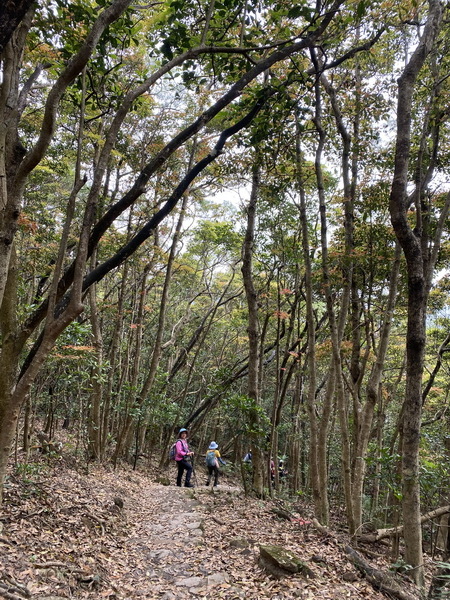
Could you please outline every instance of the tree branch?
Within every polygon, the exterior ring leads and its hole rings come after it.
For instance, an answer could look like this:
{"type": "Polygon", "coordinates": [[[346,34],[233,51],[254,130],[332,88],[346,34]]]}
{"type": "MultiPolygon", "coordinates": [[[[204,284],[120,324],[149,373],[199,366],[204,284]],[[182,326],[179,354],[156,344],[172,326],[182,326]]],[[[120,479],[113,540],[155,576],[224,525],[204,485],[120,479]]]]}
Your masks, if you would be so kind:
{"type": "Polygon", "coordinates": [[[81,72],[87,63],[102,34],[108,25],[115,21],[126,9],[132,0],[116,0],[100,14],[78,52],[74,55],[53,86],[47,97],[40,134],[35,146],[28,152],[18,169],[14,185],[21,191],[29,174],[42,159],[53,137],[56,121],[57,111],[60,99],[69,85],[81,72]]]}
{"type": "MultiPolygon", "coordinates": [[[[376,542],[380,540],[391,536],[395,534],[403,534],[404,526],[403,525],[395,527],[377,530],[374,534],[366,534],[358,536],[359,540],[367,542],[376,542]]],[[[420,523],[422,524],[445,514],[450,513],[450,506],[448,505],[433,510],[420,517],[420,523]]]]}
{"type": "Polygon", "coordinates": [[[380,570],[373,567],[363,559],[361,555],[348,545],[344,549],[350,560],[372,585],[376,589],[400,600],[419,600],[420,596],[409,592],[405,589],[405,581],[400,580],[394,573],[380,570]]]}
{"type": "MultiPolygon", "coordinates": [[[[249,125],[262,108],[268,97],[274,94],[276,90],[267,90],[257,102],[249,113],[237,123],[223,131],[213,150],[207,156],[201,160],[189,171],[176,188],[164,205],[130,241],[111,257],[95,268],[84,278],[82,288],[85,292],[90,286],[102,279],[113,269],[119,266],[146,241],[161,222],[174,208],[194,179],[211,163],[221,154],[227,140],[233,135],[249,125]]],[[[43,341],[43,334],[41,334],[28,355],[23,364],[19,378],[22,379],[32,363],[43,341]]],[[[62,315],[69,305],[71,294],[67,293],[56,308],[56,315],[62,315]]]]}
{"type": "MultiPolygon", "coordinates": [[[[129,191],[107,211],[94,227],[90,238],[88,255],[89,257],[101,238],[114,221],[145,191],[145,187],[151,177],[166,161],[175,151],[200,130],[213,118],[239,96],[246,87],[262,73],[278,62],[307,47],[316,43],[338,10],[344,0],[336,0],[315,30],[295,43],[275,51],[266,58],[260,61],[248,70],[217,102],[204,112],[190,125],[174,137],[144,168],[129,191]]],[[[175,58],[156,72],[145,82],[127,96],[120,111],[116,115],[105,143],[112,145],[118,130],[131,105],[132,101],[137,97],[166,72],[187,59],[208,51],[221,52],[224,48],[197,48],[175,58]]],[[[48,308],[46,299],[35,312],[24,323],[22,336],[24,341],[43,319],[48,308]]],[[[59,283],[58,287],[59,299],[67,290],[73,281],[74,263],[68,268],[59,283]]],[[[242,49],[226,49],[231,52],[242,52],[242,49]]],[[[106,155],[104,147],[102,151],[103,160],[106,155]]],[[[97,180],[92,186],[99,185],[97,180]]]]}

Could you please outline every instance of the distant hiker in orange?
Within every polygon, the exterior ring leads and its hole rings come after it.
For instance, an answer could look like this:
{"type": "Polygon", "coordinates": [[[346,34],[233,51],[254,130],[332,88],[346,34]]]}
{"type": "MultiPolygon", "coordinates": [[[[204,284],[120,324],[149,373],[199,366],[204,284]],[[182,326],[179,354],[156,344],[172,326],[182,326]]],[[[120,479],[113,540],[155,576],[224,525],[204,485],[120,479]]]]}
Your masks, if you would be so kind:
{"type": "Polygon", "coordinates": [[[214,480],[213,487],[216,487],[218,484],[218,480],[220,472],[219,469],[219,462],[223,465],[227,464],[222,459],[220,453],[218,449],[219,448],[218,444],[214,440],[210,444],[206,453],[206,464],[208,471],[208,476],[206,486],[210,485],[211,478],[214,474],[214,480]]]}

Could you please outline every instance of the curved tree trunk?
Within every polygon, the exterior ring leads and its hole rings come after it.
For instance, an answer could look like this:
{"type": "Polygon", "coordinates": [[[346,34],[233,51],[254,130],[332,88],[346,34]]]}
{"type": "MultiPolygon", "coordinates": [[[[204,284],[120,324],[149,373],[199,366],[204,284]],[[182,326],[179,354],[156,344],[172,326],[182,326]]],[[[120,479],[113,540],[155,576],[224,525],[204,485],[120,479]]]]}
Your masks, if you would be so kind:
{"type": "Polygon", "coordinates": [[[442,6],[437,0],[430,0],[429,5],[429,15],[422,37],[398,81],[397,132],[394,173],[390,197],[390,214],[395,233],[403,249],[407,263],[408,283],[408,297],[406,386],[403,416],[402,479],[403,499],[402,503],[405,546],[405,561],[413,567],[413,573],[416,583],[422,586],[424,582],[420,514],[419,452],[422,399],[422,381],[424,362],[425,340],[425,321],[427,301],[427,283],[424,265],[427,258],[424,254],[421,238],[423,234],[420,212],[420,206],[416,205],[417,230],[412,230],[407,219],[408,201],[407,197],[408,167],[410,158],[412,97],[418,74],[434,44],[440,26],[442,6]]]}

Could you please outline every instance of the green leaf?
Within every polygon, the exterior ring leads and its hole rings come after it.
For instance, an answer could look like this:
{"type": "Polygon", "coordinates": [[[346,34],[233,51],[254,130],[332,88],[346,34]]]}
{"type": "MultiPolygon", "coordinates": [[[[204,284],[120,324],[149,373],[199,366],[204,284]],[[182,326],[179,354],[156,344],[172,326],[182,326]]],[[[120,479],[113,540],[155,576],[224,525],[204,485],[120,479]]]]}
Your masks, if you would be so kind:
{"type": "Polygon", "coordinates": [[[365,0],[361,0],[358,4],[356,11],[356,15],[358,19],[361,19],[364,15],[366,11],[366,5],[365,0]]]}

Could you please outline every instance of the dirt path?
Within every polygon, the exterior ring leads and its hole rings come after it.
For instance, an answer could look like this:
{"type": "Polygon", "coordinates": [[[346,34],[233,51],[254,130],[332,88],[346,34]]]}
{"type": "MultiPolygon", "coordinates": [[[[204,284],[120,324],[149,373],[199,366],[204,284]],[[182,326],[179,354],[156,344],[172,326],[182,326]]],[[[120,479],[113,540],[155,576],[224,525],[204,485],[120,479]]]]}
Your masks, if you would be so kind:
{"type": "Polygon", "coordinates": [[[366,581],[359,578],[348,562],[339,545],[328,539],[321,546],[319,534],[311,530],[302,530],[289,523],[280,521],[271,511],[270,505],[254,499],[244,497],[240,489],[223,483],[215,490],[206,487],[198,480],[198,487],[190,489],[152,484],[143,487],[138,507],[129,506],[130,513],[140,512],[140,521],[133,524],[133,530],[125,541],[124,548],[130,568],[127,581],[130,591],[127,599],[169,600],[188,599],[217,600],[294,600],[298,598],[306,600],[341,600],[346,597],[355,600],[370,598],[374,600],[383,598],[366,581]],[[310,580],[298,574],[276,580],[258,566],[259,544],[278,544],[293,551],[312,568],[315,576],[310,580]],[[350,581],[342,581],[343,572],[350,581]],[[138,556],[138,564],[132,564],[138,556]]]}

